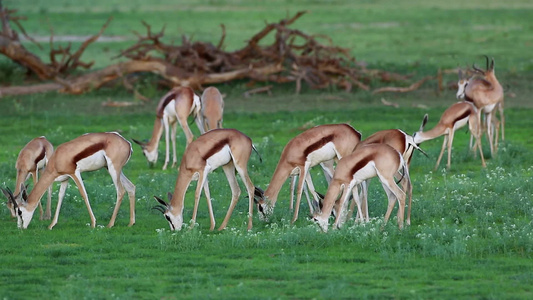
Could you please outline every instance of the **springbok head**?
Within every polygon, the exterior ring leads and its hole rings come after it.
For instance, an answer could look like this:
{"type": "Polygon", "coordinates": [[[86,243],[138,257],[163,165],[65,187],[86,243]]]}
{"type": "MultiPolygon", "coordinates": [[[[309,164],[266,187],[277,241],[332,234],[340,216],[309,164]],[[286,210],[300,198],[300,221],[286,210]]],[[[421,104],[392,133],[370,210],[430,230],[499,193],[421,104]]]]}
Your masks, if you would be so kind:
{"type": "Polygon", "coordinates": [[[1,190],[8,200],[8,206],[12,206],[13,212],[17,218],[17,226],[22,229],[26,229],[30,222],[33,216],[33,212],[28,211],[27,206],[27,199],[28,197],[25,184],[21,184],[21,190],[19,194],[15,196],[9,188],[4,189],[2,188],[1,190]]]}
{"type": "Polygon", "coordinates": [[[142,142],[135,139],[132,139],[133,141],[141,147],[143,155],[145,156],[148,162],[151,167],[156,164],[158,158],[158,154],[157,147],[153,150],[151,152],[148,148],[148,143],[146,142],[142,142]]]}
{"type": "MultiPolygon", "coordinates": [[[[183,225],[183,217],[181,213],[176,216],[172,214],[172,209],[171,205],[160,198],[156,196],[154,196],[155,200],[160,204],[155,206],[152,209],[158,210],[162,213],[169,223],[170,228],[172,231],[177,230],[177,231],[181,230],[181,229],[183,225]]],[[[172,199],[172,195],[173,194],[169,193],[168,194],[169,201],[172,199]]]]}

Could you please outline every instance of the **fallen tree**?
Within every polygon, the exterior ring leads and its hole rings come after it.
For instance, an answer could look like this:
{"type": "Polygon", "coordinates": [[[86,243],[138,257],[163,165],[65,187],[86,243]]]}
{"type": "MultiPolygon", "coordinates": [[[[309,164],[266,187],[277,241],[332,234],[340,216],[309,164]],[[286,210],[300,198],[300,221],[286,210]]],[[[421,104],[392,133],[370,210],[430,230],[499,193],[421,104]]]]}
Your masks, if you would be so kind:
{"type": "Polygon", "coordinates": [[[19,40],[19,34],[11,28],[10,22],[16,25],[21,33],[29,40],[35,42],[26,33],[19,21],[25,18],[16,16],[16,11],[3,8],[0,1],[0,15],[2,23],[2,32],[0,32],[0,52],[25,68],[39,79],[42,83],[20,87],[0,87],[0,95],[7,95],[46,92],[55,90],[66,93],[79,94],[99,88],[111,82],[120,82],[127,88],[132,89],[127,79],[128,75],[148,72],[158,75],[167,86],[181,85],[200,89],[204,86],[240,79],[246,79],[253,82],[276,83],[294,83],[296,92],[300,93],[303,82],[313,89],[321,89],[335,86],[350,92],[355,87],[359,89],[370,90],[369,83],[374,79],[382,81],[399,81],[408,82],[407,76],[379,70],[368,70],[351,56],[348,49],[335,46],[328,37],[310,35],[288,27],[307,12],[302,11],[277,23],[269,23],[260,31],[250,38],[245,46],[235,51],[227,52],[222,49],[226,34],[225,26],[221,24],[222,34],[217,46],[208,42],[192,41],[183,36],[180,45],[171,45],[163,41],[165,28],[155,34],[148,23],[142,22],[147,31],[144,35],[134,32],[138,38],[137,42],[117,55],[122,61],[98,70],[91,69],[93,62],[82,62],[81,57],[85,49],[99,38],[110,23],[111,18],[104,24],[99,32],[85,41],[76,51],[72,51],[70,43],[67,47],[55,46],[51,28],[49,62],[45,63],[36,55],[27,50],[19,40]],[[274,41],[269,45],[261,45],[264,38],[271,33],[275,35],[274,41]],[[325,40],[327,44],[321,43],[318,39],[325,40]]]}

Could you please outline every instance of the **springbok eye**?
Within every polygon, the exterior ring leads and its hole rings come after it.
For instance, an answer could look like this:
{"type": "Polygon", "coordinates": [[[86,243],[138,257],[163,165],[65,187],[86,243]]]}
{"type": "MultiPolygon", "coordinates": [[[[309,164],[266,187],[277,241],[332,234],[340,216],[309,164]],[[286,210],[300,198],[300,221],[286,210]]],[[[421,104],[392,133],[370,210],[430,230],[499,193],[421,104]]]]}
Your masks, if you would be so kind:
{"type": "Polygon", "coordinates": [[[258,207],[259,212],[264,213],[263,208],[261,204],[259,204],[258,207]]]}
{"type": "Polygon", "coordinates": [[[17,213],[21,218],[22,216],[22,211],[19,209],[17,209],[17,213]]]}
{"type": "Polygon", "coordinates": [[[170,217],[166,215],[165,214],[165,218],[166,218],[168,222],[172,223],[170,217]]]}

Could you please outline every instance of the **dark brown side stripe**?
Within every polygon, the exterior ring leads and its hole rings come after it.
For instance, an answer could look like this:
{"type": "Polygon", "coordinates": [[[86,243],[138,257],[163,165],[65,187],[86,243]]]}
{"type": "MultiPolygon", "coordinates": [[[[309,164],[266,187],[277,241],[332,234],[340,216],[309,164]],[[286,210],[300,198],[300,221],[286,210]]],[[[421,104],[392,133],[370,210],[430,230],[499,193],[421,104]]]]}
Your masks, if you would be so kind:
{"type": "Polygon", "coordinates": [[[206,160],[216,153],[220,151],[223,147],[229,143],[229,139],[228,138],[221,140],[212,146],[202,157],[205,161],[206,160]]]}
{"type": "Polygon", "coordinates": [[[350,172],[351,175],[355,174],[356,172],[365,166],[372,160],[373,160],[375,155],[376,154],[372,153],[370,154],[359,161],[353,166],[350,172]]]}
{"type": "Polygon", "coordinates": [[[461,115],[454,120],[454,124],[460,120],[464,119],[465,118],[470,115],[470,111],[469,110],[465,110],[461,115]]]}
{"type": "Polygon", "coordinates": [[[157,116],[157,117],[162,118],[165,107],[167,106],[169,102],[177,98],[177,92],[171,92],[173,93],[169,93],[166,98],[165,97],[162,103],[161,101],[161,106],[158,107],[157,116]]]}
{"type": "Polygon", "coordinates": [[[98,143],[90,146],[74,156],[73,160],[74,164],[75,164],[81,160],[103,149],[104,149],[105,144],[103,143],[98,143]]]}
{"type": "Polygon", "coordinates": [[[37,165],[37,163],[41,161],[45,156],[45,149],[43,148],[41,148],[41,152],[40,153],[37,157],[34,162],[35,165],[37,165]]]}
{"type": "Polygon", "coordinates": [[[333,140],[334,136],[334,134],[332,134],[322,138],[309,146],[303,152],[305,157],[306,157],[311,153],[319,149],[325,145],[333,140]]]}

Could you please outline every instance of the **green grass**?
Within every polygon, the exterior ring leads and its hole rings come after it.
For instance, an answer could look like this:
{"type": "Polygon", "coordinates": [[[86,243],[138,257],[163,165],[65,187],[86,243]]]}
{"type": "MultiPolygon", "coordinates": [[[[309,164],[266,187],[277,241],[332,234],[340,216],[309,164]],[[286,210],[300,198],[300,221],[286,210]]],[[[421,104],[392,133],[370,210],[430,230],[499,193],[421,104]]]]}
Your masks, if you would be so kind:
{"type": "MultiPolygon", "coordinates": [[[[127,36],[130,40],[114,43],[95,43],[86,54],[100,67],[109,63],[109,57],[134,41],[130,30],[142,31],[141,18],[157,29],[166,23],[169,40],[188,33],[198,40],[219,41],[219,23],[227,24],[227,48],[237,48],[268,21],[275,21],[304,8],[312,12],[298,21],[295,26],[309,33],[326,34],[336,43],[351,48],[355,56],[373,68],[384,68],[419,77],[469,62],[483,63],[480,53],[495,55],[498,78],[511,89],[506,96],[506,137],[497,156],[491,159],[486,139],[482,139],[488,166],[484,170],[468,151],[468,135],[463,128],[455,136],[451,170],[433,169],[443,138],[421,144],[431,157],[415,154],[411,168],[414,197],[411,227],[399,231],[393,217],[384,230],[380,230],[386,206],[384,193],[376,179],[370,184],[370,223],[363,226],[346,225],[343,229],[323,234],[306,218],[308,207],[302,203],[300,218],[294,225],[289,224],[288,183],[283,188],[271,223],[260,222],[255,213],[253,231],[246,232],[247,199],[241,198],[225,232],[210,232],[205,197],[201,200],[196,229],[171,232],[165,219],[150,207],[155,205],[154,195],[163,197],[174,188],[177,170],[162,171],[163,144],[158,164],[150,170],[137,145],[124,172],[137,187],[136,226],[127,228],[129,204],[125,200],[113,229],[104,228],[113,212],[115,191],[106,170],[82,174],[97,221],[97,228],[90,229],[88,213],[77,189],[70,184],[56,228],[47,231],[48,222],[35,217],[27,230],[19,230],[1,202],[0,231],[0,298],[19,299],[42,297],[71,299],[160,298],[180,299],[187,298],[389,298],[437,298],[530,299],[533,295],[533,199],[533,138],[532,107],[530,97],[533,62],[529,57],[532,5],[526,1],[446,1],[412,1],[405,3],[390,1],[277,1],[271,2],[219,1],[156,1],[148,2],[97,1],[75,3],[58,1],[3,1],[4,6],[17,8],[30,18],[24,23],[29,34],[48,35],[47,17],[58,35],[85,35],[95,33],[110,14],[116,17],[105,35],[127,36]]],[[[264,161],[253,154],[248,167],[254,185],[266,187],[286,142],[302,131],[301,127],[348,121],[366,137],[380,129],[399,128],[409,133],[416,132],[425,113],[430,114],[428,128],[434,125],[445,108],[456,101],[452,89],[436,95],[434,83],[425,84],[420,90],[406,94],[347,93],[334,90],[310,91],[295,96],[293,85],[276,86],[272,96],[243,97],[246,81],[217,86],[226,96],[224,127],[239,129],[252,138],[264,161]],[[400,104],[398,109],[381,105],[381,98],[400,104]]],[[[52,94],[0,98],[0,186],[14,188],[16,158],[22,146],[34,137],[44,135],[56,146],[87,132],[117,130],[129,140],[149,138],[157,99],[165,92],[143,80],[136,87],[153,101],[124,109],[100,106],[103,101],[135,101],[132,95],[114,86],[80,96],[52,94]]],[[[209,176],[217,225],[223,220],[230,198],[230,190],[220,169],[209,176]]],[[[25,77],[20,68],[0,58],[1,83],[19,82],[25,77]]],[[[191,218],[195,182],[186,197],[185,221],[191,218]]],[[[325,191],[326,183],[318,169],[311,171],[318,190],[325,191]]],[[[178,154],[181,158],[186,140],[180,130],[178,137],[178,154]]],[[[52,202],[57,200],[57,183],[52,202]]],[[[445,81],[456,80],[451,74],[445,81]]]]}

